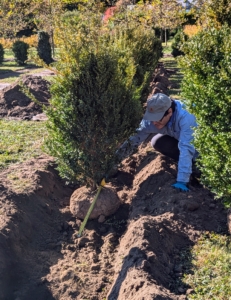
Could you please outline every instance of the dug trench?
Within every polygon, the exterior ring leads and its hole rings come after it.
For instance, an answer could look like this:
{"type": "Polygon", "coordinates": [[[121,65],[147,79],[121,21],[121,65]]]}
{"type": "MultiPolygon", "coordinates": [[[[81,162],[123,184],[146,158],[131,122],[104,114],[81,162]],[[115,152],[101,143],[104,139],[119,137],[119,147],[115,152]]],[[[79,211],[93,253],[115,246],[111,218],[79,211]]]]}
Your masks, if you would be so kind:
{"type": "Polygon", "coordinates": [[[21,164],[15,164],[0,173],[0,300],[104,300],[135,300],[164,299],[180,300],[187,299],[189,293],[193,292],[190,286],[186,286],[182,281],[184,272],[193,272],[190,268],[190,250],[200,235],[207,232],[227,233],[226,211],[220,201],[214,199],[214,195],[196,180],[191,181],[189,194],[174,190],[171,186],[175,181],[178,165],[172,160],[154,151],[148,141],[141,145],[136,153],[123,160],[117,173],[110,180],[110,184],[116,192],[121,201],[119,209],[112,215],[103,220],[89,220],[82,236],[77,237],[81,222],[70,213],[70,198],[77,187],[68,185],[58,176],[53,159],[45,155],[21,164]]]}
{"type": "Polygon", "coordinates": [[[62,300],[77,299],[138,299],[186,299],[191,288],[184,285],[181,279],[186,268],[182,259],[203,232],[210,231],[222,233],[226,231],[226,213],[221,203],[214,198],[210,191],[199,184],[190,187],[190,193],[182,193],[175,190],[170,186],[175,180],[177,166],[173,161],[153,151],[148,143],[140,148],[137,153],[124,160],[121,167],[115,177],[111,179],[111,183],[116,190],[122,203],[117,212],[101,223],[96,220],[90,220],[81,238],[77,237],[81,222],[70,214],[69,200],[74,188],[66,185],[58,175],[50,157],[41,157],[20,165],[14,165],[0,174],[1,183],[0,190],[1,203],[0,268],[0,300],[58,299],[62,300]],[[19,189],[23,185],[23,192],[19,189]]]}

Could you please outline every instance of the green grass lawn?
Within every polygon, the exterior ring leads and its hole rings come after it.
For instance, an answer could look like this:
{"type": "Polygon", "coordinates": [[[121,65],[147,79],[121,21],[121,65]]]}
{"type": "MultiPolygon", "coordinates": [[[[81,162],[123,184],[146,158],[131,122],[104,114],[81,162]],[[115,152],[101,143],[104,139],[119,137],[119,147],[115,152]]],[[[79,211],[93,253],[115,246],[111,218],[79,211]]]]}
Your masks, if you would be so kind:
{"type": "Polygon", "coordinates": [[[180,68],[178,67],[176,59],[173,57],[162,57],[160,61],[164,63],[164,67],[170,71],[175,71],[171,73],[170,74],[169,80],[171,83],[171,87],[168,92],[169,94],[172,98],[182,100],[181,89],[181,82],[183,78],[183,74],[181,72],[180,68]]]}
{"type": "Polygon", "coordinates": [[[4,49],[4,59],[13,59],[14,57],[13,51],[10,49],[4,49]]]}
{"type": "Polygon", "coordinates": [[[177,60],[172,56],[171,55],[172,47],[171,49],[172,42],[171,40],[167,42],[167,46],[165,43],[162,43],[163,50],[164,56],[160,59],[161,63],[162,61],[166,70],[167,69],[171,71],[176,71],[170,75],[169,79],[172,84],[172,86],[169,90],[169,96],[170,96],[175,99],[182,99],[180,86],[183,78],[183,74],[181,73],[180,69],[177,64],[177,60]]]}
{"type": "Polygon", "coordinates": [[[163,50],[163,54],[171,54],[172,48],[171,49],[172,41],[168,41],[166,46],[166,43],[162,43],[163,50]]]}
{"type": "Polygon", "coordinates": [[[209,233],[201,237],[198,242],[193,248],[191,252],[192,261],[191,262],[191,272],[186,272],[184,276],[184,283],[191,287],[194,292],[187,296],[189,300],[193,299],[200,300],[204,299],[219,300],[227,300],[231,299],[231,244],[230,237],[213,233],[209,233]]]}
{"type": "Polygon", "coordinates": [[[44,140],[47,135],[46,127],[45,122],[23,121],[14,121],[0,120],[0,130],[1,134],[0,145],[0,170],[5,168],[12,164],[25,161],[40,156],[43,152],[41,148],[43,144],[44,140]]]}
{"type": "MultiPolygon", "coordinates": [[[[30,59],[29,58],[26,64],[22,66],[18,65],[14,58],[14,55],[11,49],[4,49],[4,60],[0,67],[0,83],[12,83],[16,81],[21,74],[30,74],[34,72],[39,72],[44,69],[38,66],[30,59]]],[[[28,53],[36,53],[35,49],[31,48],[30,52],[28,53]]]]}

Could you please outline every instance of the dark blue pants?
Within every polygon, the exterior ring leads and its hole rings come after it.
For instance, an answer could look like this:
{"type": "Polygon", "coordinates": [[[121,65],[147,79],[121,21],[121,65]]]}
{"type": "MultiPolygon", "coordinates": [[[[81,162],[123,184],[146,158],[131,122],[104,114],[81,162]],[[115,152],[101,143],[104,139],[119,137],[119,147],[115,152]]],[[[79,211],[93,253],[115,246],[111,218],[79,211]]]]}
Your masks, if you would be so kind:
{"type": "Polygon", "coordinates": [[[152,147],[157,151],[175,160],[175,161],[179,161],[179,157],[180,153],[178,147],[178,140],[170,136],[161,134],[157,134],[152,138],[151,143],[152,147]]]}

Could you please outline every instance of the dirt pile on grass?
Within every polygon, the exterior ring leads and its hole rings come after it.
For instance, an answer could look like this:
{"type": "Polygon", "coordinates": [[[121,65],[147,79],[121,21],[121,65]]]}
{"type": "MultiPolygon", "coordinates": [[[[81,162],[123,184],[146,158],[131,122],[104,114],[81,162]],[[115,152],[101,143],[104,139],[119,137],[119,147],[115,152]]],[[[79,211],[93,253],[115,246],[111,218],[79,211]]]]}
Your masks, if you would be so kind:
{"type": "Polygon", "coordinates": [[[50,83],[46,80],[40,76],[24,75],[21,80],[1,90],[0,91],[0,118],[21,119],[32,119],[33,116],[38,114],[42,112],[42,107],[31,99],[31,97],[28,97],[22,89],[21,85],[25,86],[34,97],[37,101],[43,105],[47,105],[50,98],[50,94],[49,89],[50,83]]]}
{"type": "Polygon", "coordinates": [[[125,160],[115,177],[110,180],[122,203],[116,213],[100,223],[96,220],[90,220],[82,237],[77,236],[81,221],[73,217],[70,211],[70,197],[75,188],[65,185],[51,165],[51,158],[42,157],[20,165],[16,165],[0,173],[0,210],[1,214],[0,257],[0,299],[16,299],[31,300],[32,294],[34,300],[70,300],[75,299],[108,300],[174,299],[186,299],[190,288],[181,281],[185,269],[182,259],[203,231],[223,232],[227,231],[226,212],[209,191],[196,182],[190,184],[190,193],[183,193],[173,189],[170,185],[175,182],[177,166],[173,161],[159,154],[146,145],[140,148],[137,153],[125,160]]]}

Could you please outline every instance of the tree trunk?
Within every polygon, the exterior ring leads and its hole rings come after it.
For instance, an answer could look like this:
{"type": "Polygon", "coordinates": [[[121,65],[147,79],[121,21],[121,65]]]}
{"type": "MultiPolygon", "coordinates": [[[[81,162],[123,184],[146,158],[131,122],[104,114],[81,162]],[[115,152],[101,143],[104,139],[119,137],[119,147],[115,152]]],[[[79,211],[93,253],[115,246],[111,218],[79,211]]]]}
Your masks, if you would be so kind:
{"type": "Polygon", "coordinates": [[[54,37],[54,33],[52,28],[51,33],[51,39],[52,51],[52,55],[54,59],[55,56],[55,52],[54,37]]]}
{"type": "Polygon", "coordinates": [[[161,27],[160,32],[160,39],[162,43],[163,40],[163,29],[161,27]]]}
{"type": "Polygon", "coordinates": [[[165,27],[165,44],[167,47],[167,29],[165,27]]]}

